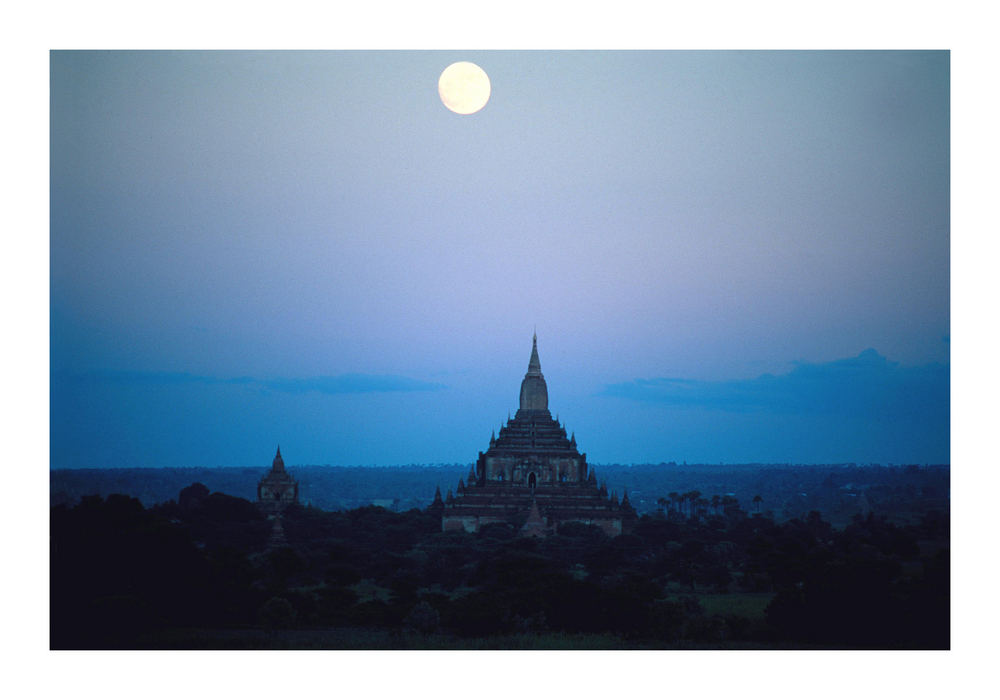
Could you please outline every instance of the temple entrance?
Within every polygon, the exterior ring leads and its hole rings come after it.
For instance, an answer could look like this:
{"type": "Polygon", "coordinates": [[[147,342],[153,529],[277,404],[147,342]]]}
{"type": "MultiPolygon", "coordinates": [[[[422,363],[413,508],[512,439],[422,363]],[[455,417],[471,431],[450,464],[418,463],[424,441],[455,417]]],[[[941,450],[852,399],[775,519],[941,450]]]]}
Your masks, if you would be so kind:
{"type": "Polygon", "coordinates": [[[528,477],[528,485],[530,489],[535,489],[537,482],[536,474],[533,472],[531,472],[528,477]]]}

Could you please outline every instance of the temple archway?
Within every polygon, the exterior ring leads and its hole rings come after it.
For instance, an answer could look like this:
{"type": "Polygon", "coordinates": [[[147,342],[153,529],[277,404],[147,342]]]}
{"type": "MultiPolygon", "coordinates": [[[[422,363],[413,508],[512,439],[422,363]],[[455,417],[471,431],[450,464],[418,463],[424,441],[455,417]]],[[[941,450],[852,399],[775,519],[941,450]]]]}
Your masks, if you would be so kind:
{"type": "Polygon", "coordinates": [[[528,477],[528,484],[529,488],[534,489],[537,484],[537,478],[535,473],[531,472],[528,477]]]}

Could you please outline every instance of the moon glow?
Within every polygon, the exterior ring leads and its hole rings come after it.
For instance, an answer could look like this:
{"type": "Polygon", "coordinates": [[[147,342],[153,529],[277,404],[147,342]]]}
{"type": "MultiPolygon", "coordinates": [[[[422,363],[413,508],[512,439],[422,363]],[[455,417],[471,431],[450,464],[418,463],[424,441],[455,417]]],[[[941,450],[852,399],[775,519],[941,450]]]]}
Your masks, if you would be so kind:
{"type": "Polygon", "coordinates": [[[479,66],[473,63],[464,61],[451,64],[441,74],[438,84],[439,95],[444,105],[450,110],[456,113],[466,115],[475,113],[484,107],[489,100],[491,89],[489,77],[479,66]]]}

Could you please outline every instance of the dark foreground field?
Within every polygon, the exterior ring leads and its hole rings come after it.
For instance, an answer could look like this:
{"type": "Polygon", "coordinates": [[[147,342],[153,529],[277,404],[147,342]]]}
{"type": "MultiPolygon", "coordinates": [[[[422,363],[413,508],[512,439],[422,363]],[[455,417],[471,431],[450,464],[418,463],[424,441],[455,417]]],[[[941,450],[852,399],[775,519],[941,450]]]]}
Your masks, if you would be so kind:
{"type": "MultiPolygon", "coordinates": [[[[479,638],[437,633],[425,634],[410,630],[390,630],[375,628],[338,628],[310,630],[281,630],[271,633],[259,630],[172,630],[158,636],[151,648],[162,649],[241,650],[265,649],[270,650],[550,650],[641,650],[684,649],[699,650],[728,649],[733,650],[774,649],[773,645],[750,642],[667,644],[653,640],[642,642],[611,634],[529,633],[501,635],[479,638]]],[[[801,645],[787,648],[810,649],[818,648],[801,645]]],[[[140,640],[139,648],[145,648],[140,640]]]]}
{"type": "Polygon", "coordinates": [[[817,512],[782,522],[729,499],[663,499],[664,511],[641,516],[633,533],[610,539],[595,527],[571,523],[546,539],[520,538],[513,527],[494,524],[475,534],[441,532],[439,515],[428,510],[392,511],[373,506],[334,513],[297,505],[283,516],[285,546],[268,546],[273,526],[251,502],[196,486],[185,489],[177,500],[148,508],[127,496],[87,497],[74,506],[58,505],[51,512],[51,647],[56,648],[534,649],[787,648],[949,648],[949,520],[947,512],[930,510],[910,524],[896,524],[870,513],[836,529],[817,512]]]}

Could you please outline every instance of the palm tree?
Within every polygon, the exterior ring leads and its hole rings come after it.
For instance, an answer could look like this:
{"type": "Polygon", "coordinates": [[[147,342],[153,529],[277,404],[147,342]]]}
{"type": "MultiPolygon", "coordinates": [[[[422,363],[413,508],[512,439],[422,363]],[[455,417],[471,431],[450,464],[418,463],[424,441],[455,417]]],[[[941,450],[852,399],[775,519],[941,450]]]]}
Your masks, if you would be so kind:
{"type": "Polygon", "coordinates": [[[694,503],[696,508],[696,514],[700,516],[706,512],[710,503],[709,499],[701,498],[700,497],[695,499],[694,503]]]}
{"type": "Polygon", "coordinates": [[[701,497],[701,492],[696,490],[691,490],[687,495],[690,504],[689,507],[689,515],[693,514],[694,509],[697,505],[697,500],[701,497]]]}
{"type": "Polygon", "coordinates": [[[722,497],[722,506],[724,514],[728,514],[729,509],[731,505],[735,510],[739,505],[739,501],[735,497],[726,495],[722,497]]]}

